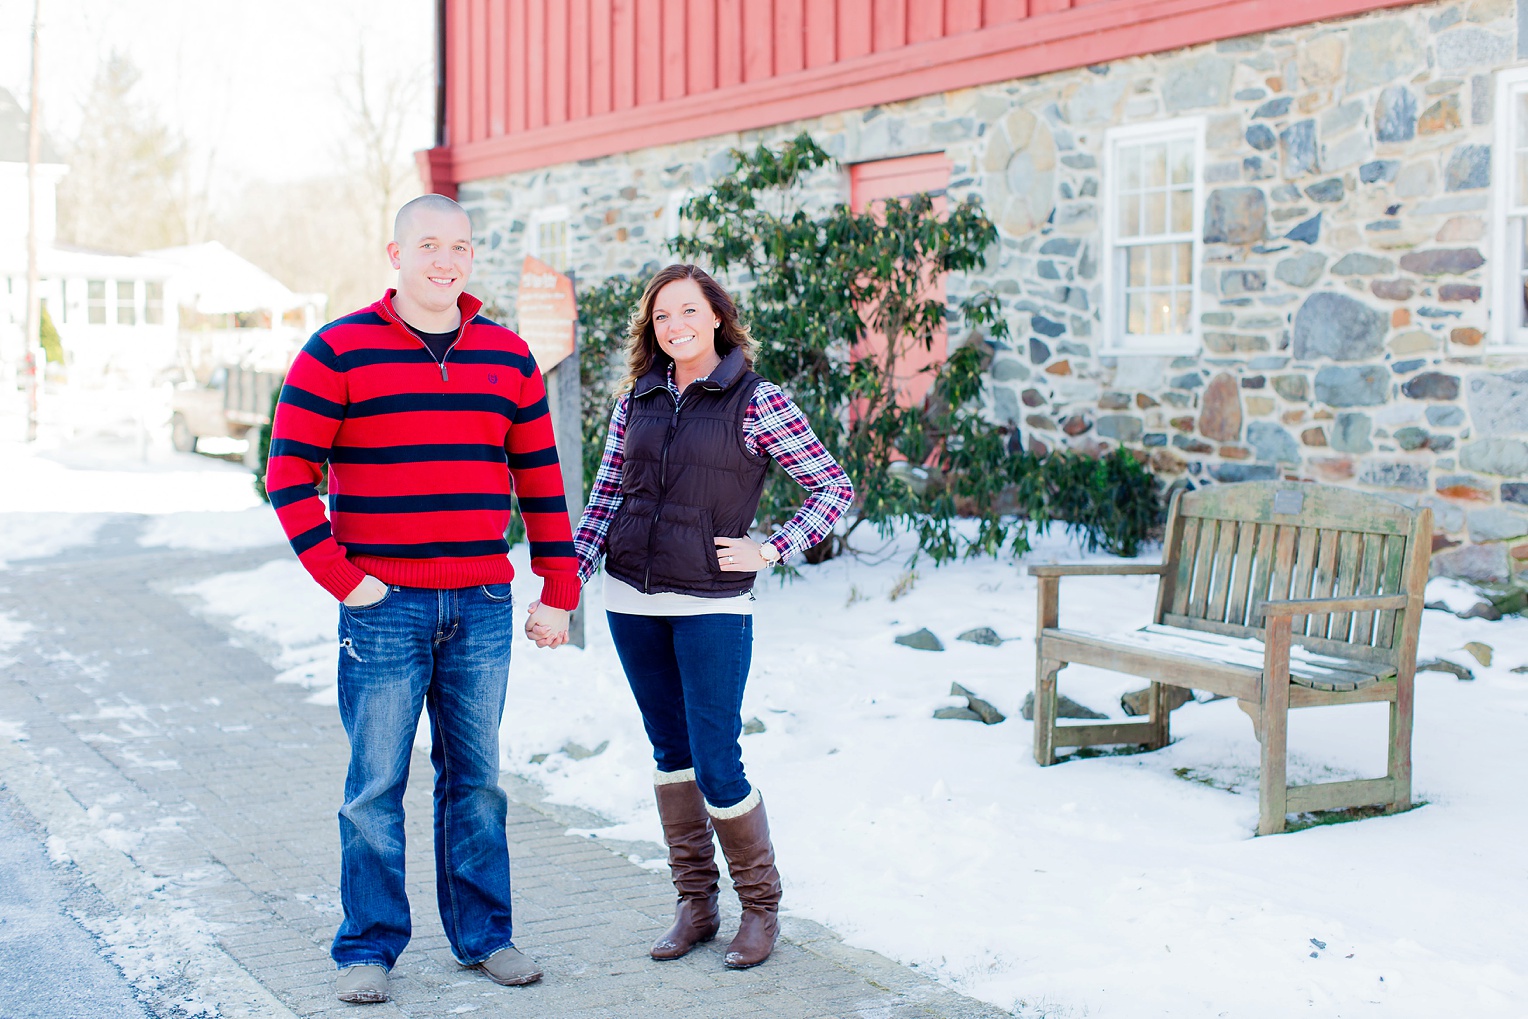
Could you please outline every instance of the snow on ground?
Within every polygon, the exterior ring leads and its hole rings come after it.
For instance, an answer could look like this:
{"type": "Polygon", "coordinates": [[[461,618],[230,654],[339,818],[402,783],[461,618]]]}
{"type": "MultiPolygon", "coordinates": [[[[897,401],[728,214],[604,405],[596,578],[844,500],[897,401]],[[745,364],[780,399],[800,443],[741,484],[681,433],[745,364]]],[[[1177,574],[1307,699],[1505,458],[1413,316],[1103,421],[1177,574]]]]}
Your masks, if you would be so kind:
{"type": "MultiPolygon", "coordinates": [[[[1431,672],[1418,676],[1414,795],[1427,805],[1403,814],[1255,839],[1257,749],[1248,720],[1230,700],[1189,704],[1174,714],[1174,745],[1157,753],[1073,760],[1042,770],[1031,758],[1031,726],[1017,715],[1033,679],[1034,583],[1010,560],[919,566],[909,584],[900,553],[878,563],[845,558],[759,585],[753,669],[743,715],[764,722],[765,732],[744,737],[745,764],[768,802],[785,884],[785,908],[1021,1016],[1180,1016],[1519,1015],[1528,995],[1528,921],[1511,904],[1528,899],[1520,779],[1528,770],[1528,674],[1528,619],[1460,620],[1441,610],[1424,614],[1421,657],[1445,657],[1475,670],[1474,683],[1431,672]],[[931,718],[935,709],[964,702],[948,695],[955,680],[1010,715],[999,725],[931,718]],[[895,645],[894,636],[928,627],[947,647],[931,653],[895,645]],[[957,634],[987,625],[1009,640],[997,648],[957,641],[957,634]],[[1463,652],[1469,641],[1495,650],[1489,667],[1463,652]]],[[[614,822],[601,837],[661,842],[652,803],[650,751],[607,633],[597,585],[589,591],[588,648],[550,651],[518,644],[501,735],[504,768],[542,783],[553,799],[591,809],[614,822]]],[[[205,608],[275,646],[282,678],[321,687],[332,702],[335,608],[295,563],[285,560],[195,586],[205,608]]],[[[1388,716],[1382,704],[1296,712],[1290,732],[1292,780],[1382,775],[1388,716]]],[[[1062,624],[1114,630],[1148,621],[1154,578],[1071,578],[1062,583],[1062,624]]],[[[1140,682],[1075,665],[1061,675],[1062,690],[1091,707],[1122,718],[1117,697],[1140,682]]],[[[539,593],[522,545],[514,554],[520,607],[539,593]]],[[[1027,562],[1081,559],[1063,539],[1045,538],[1027,562]]]]}
{"type": "Polygon", "coordinates": [[[112,514],[147,515],[140,541],[143,545],[218,550],[286,544],[273,513],[255,494],[251,472],[239,465],[199,455],[173,452],[166,443],[143,448],[136,440],[97,435],[77,441],[0,442],[0,475],[7,480],[0,492],[0,569],[5,562],[43,558],[93,543],[112,514]]]}
{"type": "MultiPolygon", "coordinates": [[[[1425,613],[1420,655],[1471,667],[1473,683],[1431,671],[1418,677],[1414,778],[1417,811],[1255,840],[1257,743],[1234,702],[1190,703],[1174,714],[1174,745],[1157,753],[1072,760],[1043,770],[1031,758],[1031,726],[1017,712],[1033,681],[1034,585],[1018,563],[985,560],[905,573],[902,553],[804,567],[801,580],[759,584],[753,672],[743,711],[766,728],[743,739],[746,766],[768,801],[791,911],[1022,1016],[1181,1016],[1520,1015],[1528,994],[1528,922],[1516,906],[1528,897],[1521,852],[1528,828],[1518,808],[1528,763],[1528,673],[1528,619],[1461,620],[1443,610],[1425,613]],[[956,680],[1010,715],[1001,725],[931,718],[936,708],[962,703],[948,694],[956,680]],[[896,645],[892,638],[923,626],[937,634],[948,650],[928,653],[896,645]],[[1009,641],[992,648],[953,639],[971,627],[990,626],[1009,641]],[[1494,652],[1484,665],[1465,646],[1487,644],[1494,652]]],[[[142,543],[208,549],[280,543],[269,509],[256,502],[248,472],[232,464],[100,435],[63,443],[0,443],[0,559],[24,560],[91,543],[110,514],[147,514],[142,543]]],[[[605,628],[597,584],[589,593],[588,648],[550,651],[518,644],[502,734],[504,768],[540,782],[554,800],[579,805],[612,820],[603,838],[661,841],[652,803],[650,751],[605,628]]],[[[193,585],[186,593],[270,655],[282,680],[314,688],[311,700],[334,703],[335,605],[289,557],[193,585]]],[[[1290,774],[1296,781],[1382,773],[1387,709],[1362,705],[1294,714],[1290,774]]],[[[1148,620],[1154,591],[1152,578],[1069,578],[1062,585],[1062,623],[1096,629],[1132,628],[1148,620]]],[[[1060,677],[1064,692],[1119,718],[1118,696],[1139,682],[1074,665],[1060,677]]],[[[522,547],[514,552],[520,607],[539,593],[522,547]]],[[[1043,540],[1028,561],[1076,560],[1076,550],[1058,537],[1043,540]]],[[[1473,593],[1435,581],[1427,598],[1465,610],[1473,593]]],[[[16,621],[0,619],[0,646],[24,638],[16,621]]]]}

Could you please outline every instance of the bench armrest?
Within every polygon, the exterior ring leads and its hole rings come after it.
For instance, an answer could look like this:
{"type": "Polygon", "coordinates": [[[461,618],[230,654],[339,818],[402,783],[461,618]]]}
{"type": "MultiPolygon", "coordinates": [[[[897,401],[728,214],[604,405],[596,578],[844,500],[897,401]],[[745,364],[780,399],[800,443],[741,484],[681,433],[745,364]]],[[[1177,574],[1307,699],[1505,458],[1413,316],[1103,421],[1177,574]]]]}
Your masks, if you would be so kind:
{"type": "Polygon", "coordinates": [[[1399,609],[1407,607],[1410,596],[1406,594],[1337,598],[1272,600],[1261,603],[1257,611],[1266,617],[1293,616],[1399,609]]]}
{"type": "Polygon", "coordinates": [[[1164,564],[1105,564],[1032,565],[1028,567],[1029,575],[1039,577],[1133,575],[1164,575],[1168,567],[1164,564]]]}

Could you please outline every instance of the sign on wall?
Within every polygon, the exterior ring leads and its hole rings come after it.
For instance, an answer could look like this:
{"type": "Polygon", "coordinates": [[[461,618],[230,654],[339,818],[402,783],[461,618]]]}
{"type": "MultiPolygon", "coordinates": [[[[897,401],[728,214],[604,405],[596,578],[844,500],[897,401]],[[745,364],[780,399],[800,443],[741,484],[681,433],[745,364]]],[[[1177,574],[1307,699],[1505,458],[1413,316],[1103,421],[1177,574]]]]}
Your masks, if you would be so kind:
{"type": "Polygon", "coordinates": [[[574,352],[577,313],[573,285],[570,279],[538,259],[528,256],[523,261],[518,300],[518,332],[527,344],[544,375],[574,352]]]}

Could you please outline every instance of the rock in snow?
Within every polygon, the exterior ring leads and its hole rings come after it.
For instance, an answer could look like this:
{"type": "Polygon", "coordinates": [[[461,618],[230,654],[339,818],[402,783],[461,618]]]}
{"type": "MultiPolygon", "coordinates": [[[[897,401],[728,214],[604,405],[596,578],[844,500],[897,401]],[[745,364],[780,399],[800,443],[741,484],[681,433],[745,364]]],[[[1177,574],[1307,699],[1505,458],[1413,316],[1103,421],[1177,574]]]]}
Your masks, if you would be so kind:
{"type": "Polygon", "coordinates": [[[992,628],[983,626],[971,629],[960,634],[956,639],[985,646],[1000,646],[1004,640],[992,628]]]}
{"type": "Polygon", "coordinates": [[[911,633],[900,635],[895,638],[895,643],[917,649],[932,651],[944,651],[944,646],[934,634],[926,628],[922,628],[911,633]]]}
{"type": "MultiPolygon", "coordinates": [[[[1057,694],[1057,717],[1062,718],[1093,719],[1107,719],[1107,715],[1095,711],[1070,699],[1064,695],[1057,694]]],[[[1033,704],[1034,696],[1032,692],[1027,694],[1021,710],[1021,716],[1027,720],[1033,720],[1033,704]]]]}

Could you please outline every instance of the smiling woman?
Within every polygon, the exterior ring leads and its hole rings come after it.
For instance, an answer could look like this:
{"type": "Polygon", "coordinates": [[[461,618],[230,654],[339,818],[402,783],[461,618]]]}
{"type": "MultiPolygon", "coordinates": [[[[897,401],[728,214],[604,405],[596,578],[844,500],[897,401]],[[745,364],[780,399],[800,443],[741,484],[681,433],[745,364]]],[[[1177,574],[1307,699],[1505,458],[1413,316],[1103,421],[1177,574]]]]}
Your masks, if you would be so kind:
{"type": "Polygon", "coordinates": [[[717,934],[720,918],[712,831],[720,842],[743,908],[743,920],[724,957],[728,968],[749,968],[767,960],[775,944],[781,887],[762,799],[744,775],[740,745],[742,699],[751,661],[754,576],[821,541],[853,498],[852,484],[813,433],[802,413],[778,388],[752,371],[756,346],[727,291],[695,265],[671,265],[650,279],[631,319],[627,348],[628,372],[613,414],[603,459],[575,540],[582,581],[590,580],[602,556],[606,562],[605,601],[612,639],[642,716],[656,762],[655,793],[679,901],[674,924],[650,949],[654,959],[676,959],[717,934]],[[810,493],[805,505],[778,532],[761,542],[749,536],[771,459],[778,463],[810,493]]]}

